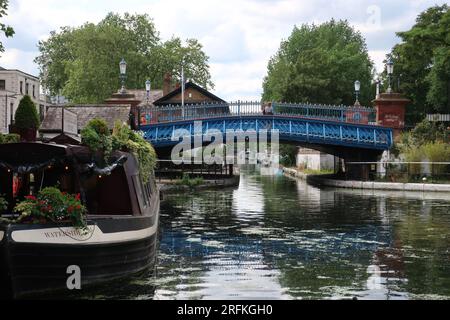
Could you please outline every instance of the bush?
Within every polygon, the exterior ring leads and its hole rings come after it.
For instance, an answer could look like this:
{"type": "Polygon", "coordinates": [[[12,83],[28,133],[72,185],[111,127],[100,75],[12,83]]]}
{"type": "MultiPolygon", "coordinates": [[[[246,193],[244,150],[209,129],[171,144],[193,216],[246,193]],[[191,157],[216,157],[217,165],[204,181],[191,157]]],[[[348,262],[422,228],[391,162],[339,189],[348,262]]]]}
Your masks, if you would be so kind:
{"type": "MultiPolygon", "coordinates": [[[[431,162],[450,162],[450,145],[446,143],[440,142],[436,143],[430,143],[423,146],[423,152],[427,158],[431,162]]],[[[446,165],[433,165],[433,175],[438,175],[442,174],[446,172],[446,165]]]]}
{"type": "Polygon", "coordinates": [[[16,134],[0,134],[0,144],[17,143],[21,142],[20,141],[20,135],[16,134]]]}
{"type": "Polygon", "coordinates": [[[105,121],[101,119],[92,119],[87,125],[81,132],[82,144],[86,145],[93,152],[102,152],[104,157],[104,162],[107,163],[112,150],[112,140],[110,132],[108,127],[105,121]]]}
{"type": "Polygon", "coordinates": [[[21,100],[15,114],[15,126],[20,129],[38,129],[40,125],[40,121],[38,113],[36,107],[34,103],[28,95],[25,95],[21,100]]]}
{"type": "Polygon", "coordinates": [[[139,162],[140,172],[144,183],[148,183],[156,165],[157,156],[155,151],[151,144],[144,139],[140,134],[130,129],[128,125],[116,122],[113,132],[112,139],[112,146],[113,150],[119,150],[133,153],[137,158],[139,162]]]}
{"type": "Polygon", "coordinates": [[[8,203],[4,197],[0,196],[0,214],[4,213],[8,208],[8,203]]]}

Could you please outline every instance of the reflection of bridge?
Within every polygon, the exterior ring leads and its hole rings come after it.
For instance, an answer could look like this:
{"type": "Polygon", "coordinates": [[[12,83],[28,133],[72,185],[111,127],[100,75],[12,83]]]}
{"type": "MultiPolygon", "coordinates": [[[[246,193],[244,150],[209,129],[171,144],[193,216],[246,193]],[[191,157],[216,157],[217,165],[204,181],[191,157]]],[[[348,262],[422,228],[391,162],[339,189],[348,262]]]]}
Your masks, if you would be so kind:
{"type": "Polygon", "coordinates": [[[273,115],[262,115],[261,105],[256,103],[235,103],[233,104],[203,104],[197,105],[151,108],[141,110],[141,129],[144,133],[146,139],[152,143],[161,155],[165,153],[180,141],[176,136],[177,130],[182,130],[191,137],[198,136],[204,136],[213,131],[221,133],[225,144],[228,132],[233,131],[233,135],[243,131],[248,133],[255,132],[259,135],[264,130],[279,130],[280,143],[288,143],[311,148],[335,155],[348,161],[376,161],[380,154],[391,147],[393,142],[392,129],[369,124],[374,120],[374,109],[370,108],[337,106],[281,104],[273,103],[273,115]],[[201,127],[195,127],[195,121],[202,121],[201,127]]]}

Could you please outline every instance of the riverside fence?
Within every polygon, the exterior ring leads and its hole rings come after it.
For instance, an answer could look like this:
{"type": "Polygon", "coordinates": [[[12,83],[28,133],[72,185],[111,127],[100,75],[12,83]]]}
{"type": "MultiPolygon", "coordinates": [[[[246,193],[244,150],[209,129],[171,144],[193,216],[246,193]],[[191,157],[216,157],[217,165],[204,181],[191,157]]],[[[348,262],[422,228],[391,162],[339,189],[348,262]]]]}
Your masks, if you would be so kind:
{"type": "Polygon", "coordinates": [[[374,181],[385,182],[414,183],[435,183],[450,184],[450,162],[348,162],[345,166],[358,167],[370,165],[371,168],[370,173],[370,180],[374,181]]]}

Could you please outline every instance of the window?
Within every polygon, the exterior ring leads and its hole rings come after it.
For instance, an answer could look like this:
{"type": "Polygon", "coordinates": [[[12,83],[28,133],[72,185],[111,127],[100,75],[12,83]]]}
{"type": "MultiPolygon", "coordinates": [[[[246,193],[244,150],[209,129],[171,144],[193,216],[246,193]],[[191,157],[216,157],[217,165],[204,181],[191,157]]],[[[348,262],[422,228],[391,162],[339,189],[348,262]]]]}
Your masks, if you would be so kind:
{"type": "Polygon", "coordinates": [[[10,124],[13,124],[14,120],[14,104],[12,101],[10,104],[10,124]]]}
{"type": "Polygon", "coordinates": [[[33,98],[35,98],[36,97],[35,92],[35,85],[33,85],[32,94],[33,94],[33,98]]]}
{"type": "Polygon", "coordinates": [[[44,121],[45,115],[45,106],[43,105],[39,105],[39,111],[41,123],[44,121]]]}
{"type": "Polygon", "coordinates": [[[6,90],[6,81],[4,80],[0,80],[0,90],[6,90]]]}
{"type": "Polygon", "coordinates": [[[27,96],[29,93],[29,85],[27,82],[26,85],[25,90],[27,96]]]}
{"type": "Polygon", "coordinates": [[[23,81],[20,81],[20,94],[23,94],[23,81]]]}

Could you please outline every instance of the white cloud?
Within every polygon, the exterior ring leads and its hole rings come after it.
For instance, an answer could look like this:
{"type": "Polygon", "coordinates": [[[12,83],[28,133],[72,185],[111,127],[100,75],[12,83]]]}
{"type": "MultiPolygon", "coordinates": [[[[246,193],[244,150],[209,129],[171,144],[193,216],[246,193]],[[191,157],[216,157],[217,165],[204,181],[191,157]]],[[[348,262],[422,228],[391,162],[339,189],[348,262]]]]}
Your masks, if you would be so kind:
{"type": "Polygon", "coordinates": [[[97,22],[110,12],[148,13],[153,19],[164,40],[174,35],[183,38],[197,38],[204,46],[205,51],[210,58],[213,81],[216,85],[215,94],[228,100],[241,99],[259,99],[262,91],[262,83],[268,60],[277,50],[281,40],[288,38],[294,25],[305,23],[319,23],[332,19],[346,19],[366,37],[370,54],[378,70],[382,70],[384,56],[398,40],[395,35],[396,31],[406,30],[413,25],[418,14],[432,5],[446,3],[442,0],[361,0],[319,0],[315,1],[301,0],[193,0],[189,1],[181,0],[131,0],[127,2],[119,0],[11,0],[9,12],[4,21],[15,28],[16,34],[13,39],[2,40],[7,50],[0,59],[0,65],[10,68],[22,69],[27,72],[37,74],[37,68],[32,61],[37,54],[36,44],[39,40],[47,38],[51,30],[55,30],[62,26],[77,26],[87,21],[97,22]]]}

